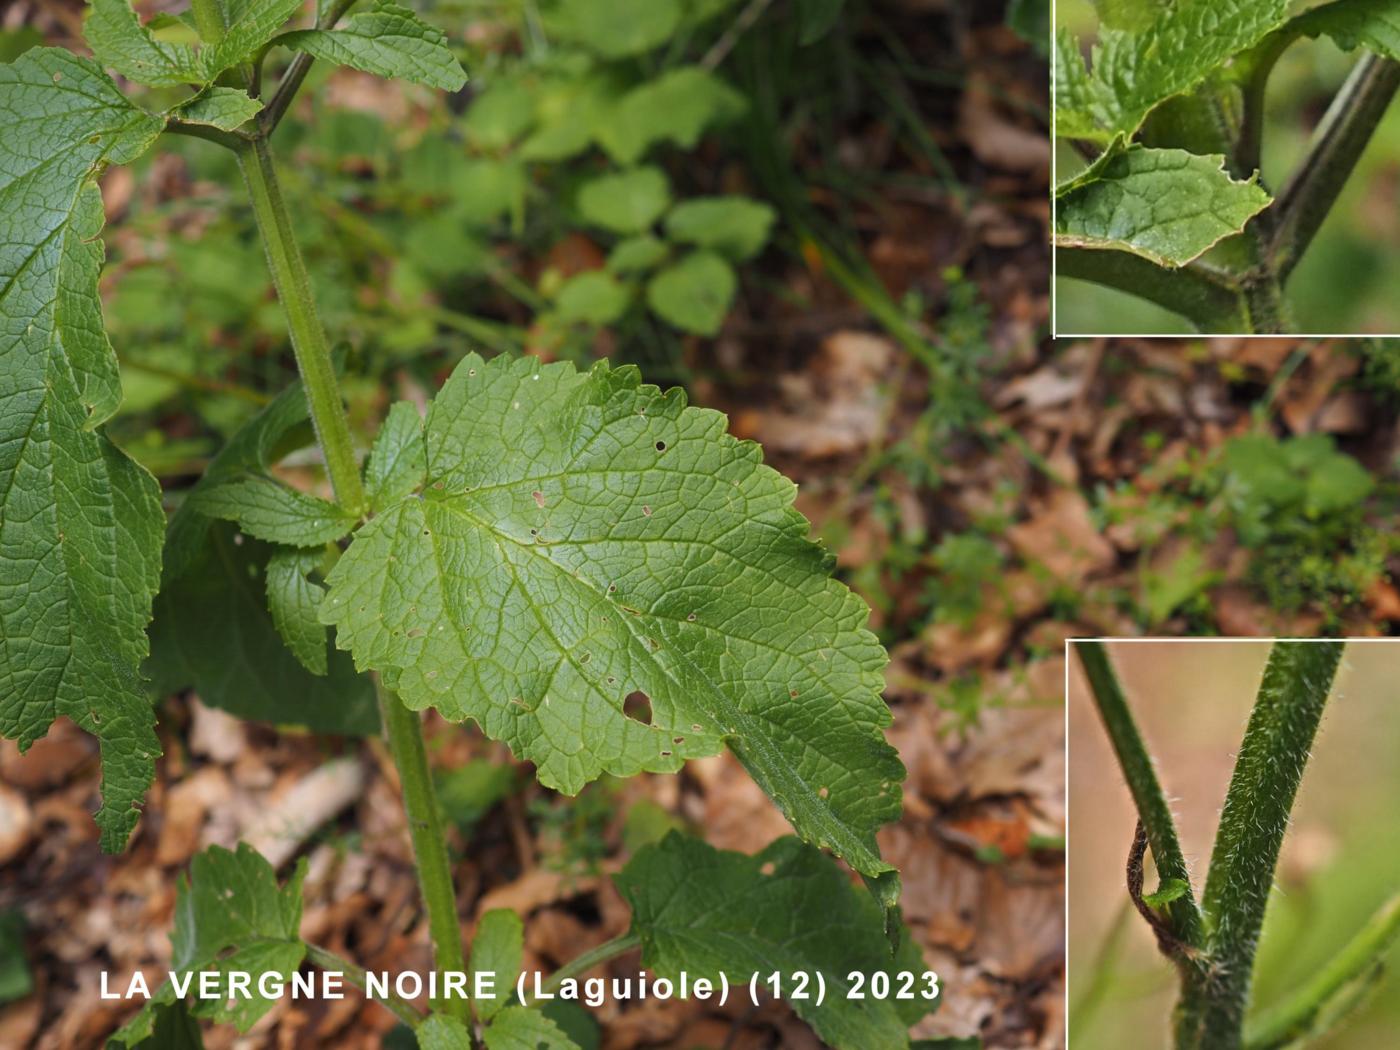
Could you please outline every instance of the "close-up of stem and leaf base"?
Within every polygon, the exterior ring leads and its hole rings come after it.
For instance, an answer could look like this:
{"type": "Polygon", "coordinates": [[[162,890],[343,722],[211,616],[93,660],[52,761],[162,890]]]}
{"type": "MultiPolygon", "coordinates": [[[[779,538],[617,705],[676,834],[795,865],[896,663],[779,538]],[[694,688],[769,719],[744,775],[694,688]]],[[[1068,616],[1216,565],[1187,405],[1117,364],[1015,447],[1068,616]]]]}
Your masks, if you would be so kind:
{"type": "Polygon", "coordinates": [[[1097,4],[1101,26],[1088,60],[1076,38],[1061,26],[1055,41],[1056,104],[1055,135],[1087,164],[1056,187],[1054,240],[1057,274],[1126,292],[1180,315],[1203,333],[1286,333],[1297,329],[1287,289],[1289,279],[1343,192],[1400,86],[1400,37],[1395,32],[1400,5],[1386,0],[1338,0],[1299,13],[1287,0],[1190,0],[1169,4],[1097,4]],[[1259,170],[1270,79],[1281,56],[1292,47],[1324,36],[1346,51],[1362,51],[1314,130],[1310,141],[1280,185],[1269,186],[1259,170]]]}
{"type": "Polygon", "coordinates": [[[1133,905],[1153,930],[1159,949],[1175,965],[1180,991],[1171,1024],[1174,1050],[1270,1050],[1304,1046],[1339,1023],[1374,984],[1387,950],[1400,932],[1400,896],[1386,903],[1328,964],[1281,1002],[1256,1005],[1250,998],[1258,945],[1294,803],[1344,651],[1344,642],[1279,641],[1273,644],[1234,764],[1203,885],[1191,877],[1168,800],[1107,647],[1103,642],[1081,641],[1072,645],[1139,815],[1127,862],[1128,892],[1133,905]],[[1150,854],[1157,873],[1157,889],[1145,894],[1145,856],[1150,854]]]}

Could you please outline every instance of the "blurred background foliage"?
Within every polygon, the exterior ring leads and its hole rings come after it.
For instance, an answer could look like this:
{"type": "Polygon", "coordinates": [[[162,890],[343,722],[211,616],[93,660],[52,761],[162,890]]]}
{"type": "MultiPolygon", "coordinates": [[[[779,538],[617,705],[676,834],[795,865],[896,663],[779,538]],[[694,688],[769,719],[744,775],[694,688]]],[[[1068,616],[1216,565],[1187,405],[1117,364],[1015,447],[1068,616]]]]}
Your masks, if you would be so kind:
{"type": "MultiPolygon", "coordinates": [[[[1400,661],[1400,640],[1349,643],[1305,776],[1284,846],[1256,960],[1254,1009],[1285,999],[1336,953],[1381,905],[1400,891],[1400,824],[1393,818],[1400,801],[1400,721],[1392,698],[1400,661]]],[[[1070,1045],[1081,1048],[1166,1044],[1176,991],[1175,970],[1158,952],[1151,931],[1127,902],[1123,871],[1135,819],[1132,804],[1076,662],[1070,678],[1070,848],[1075,873],[1070,882],[1070,1045]]],[[[1176,813],[1184,851],[1197,879],[1203,879],[1226,786],[1269,650],[1266,641],[1115,642],[1110,650],[1176,813]]],[[[1400,959],[1400,946],[1390,952],[1390,968],[1359,1011],[1336,1031],[1308,1045],[1323,1050],[1366,1050],[1393,1045],[1400,1026],[1400,983],[1393,964],[1400,959]]]]}
{"type": "MultiPolygon", "coordinates": [[[[1400,282],[1400,106],[1392,105],[1319,233],[1288,282],[1288,293],[1297,332],[1318,334],[1400,333],[1400,303],[1392,291],[1400,282]]],[[[1276,191],[1306,151],[1310,136],[1358,55],[1341,51],[1330,39],[1300,41],[1283,53],[1269,82],[1261,169],[1265,186],[1276,191]]],[[[1067,332],[1116,332],[1142,334],[1188,334],[1195,330],[1178,315],[1129,294],[1068,278],[1056,282],[1057,330],[1067,332]]],[[[1098,24],[1092,0],[1060,0],[1056,8],[1057,25],[1067,27],[1089,47],[1098,24]]],[[[1062,181],[1083,166],[1084,160],[1064,142],[1056,145],[1057,179],[1062,181]]],[[[1317,5],[1309,0],[1294,4],[1299,11],[1317,5]]]]}

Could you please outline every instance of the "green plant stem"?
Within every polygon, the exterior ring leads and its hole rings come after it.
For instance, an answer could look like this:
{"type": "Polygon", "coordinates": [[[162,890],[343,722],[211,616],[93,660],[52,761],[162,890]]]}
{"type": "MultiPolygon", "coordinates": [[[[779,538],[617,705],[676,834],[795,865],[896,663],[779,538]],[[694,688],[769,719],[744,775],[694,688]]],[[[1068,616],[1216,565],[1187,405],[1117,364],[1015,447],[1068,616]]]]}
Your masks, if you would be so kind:
{"type": "MultiPolygon", "coordinates": [[[[464,953],[450,863],[425,748],[420,715],[406,708],[400,699],[384,687],[376,674],[374,680],[392,757],[398,771],[421,890],[425,903],[436,968],[440,972],[466,970],[464,953]]],[[[445,1012],[464,1018],[468,1015],[466,1000],[453,998],[440,1005],[445,1012]]]]}
{"type": "Polygon", "coordinates": [[[1210,934],[1210,980],[1186,990],[1178,1023],[1178,1045],[1200,1050],[1237,1050],[1251,982],[1254,957],[1283,836],[1312,743],[1341,658],[1343,642],[1278,642],[1272,648],[1224,803],[1201,905],[1210,934]]]}
{"type": "Polygon", "coordinates": [[[1179,880],[1187,886],[1187,892],[1166,907],[1176,938],[1189,948],[1199,948],[1203,941],[1202,917],[1190,890],[1191,880],[1170,809],[1157,777],[1154,765],[1126,701],[1124,693],[1103,642],[1079,641],[1073,644],[1089,683],[1097,707],[1123,772],[1145,831],[1160,880],[1179,880]]]}
{"type": "Polygon", "coordinates": [[[364,513],[366,501],[346,415],[341,401],[328,342],[311,294],[310,281],[293,229],[266,141],[261,138],[240,144],[237,152],[274,282],[288,322],[297,365],[304,382],[314,429],[324,455],[337,501],[355,516],[364,513]]]}
{"type": "MultiPolygon", "coordinates": [[[[302,84],[314,60],[310,53],[300,52],[295,55],[264,108],[258,115],[258,122],[264,136],[269,136],[279,123],[302,84]]],[[[335,0],[326,9],[316,25],[320,29],[331,29],[358,0],[335,0]]]]}
{"type": "Polygon", "coordinates": [[[580,976],[596,966],[640,946],[640,938],[635,934],[630,932],[614,938],[576,957],[556,971],[541,986],[543,992],[550,993],[556,992],[566,980],[580,976]]]}
{"type": "MultiPolygon", "coordinates": [[[[1244,329],[1251,334],[1276,334],[1290,331],[1292,327],[1287,306],[1283,297],[1281,284],[1277,276],[1266,268],[1261,268],[1242,277],[1240,282],[1245,320],[1244,329]]],[[[1247,230],[1246,236],[1252,236],[1247,230]]]]}
{"type": "Polygon", "coordinates": [[[1280,282],[1286,280],[1331,210],[1400,86],[1400,63],[1375,55],[1367,55],[1357,62],[1320,123],[1306,157],[1278,195],[1271,210],[1277,217],[1274,234],[1268,248],[1269,261],[1280,282]]]}
{"type": "MultiPolygon", "coordinates": [[[[363,990],[367,990],[367,982],[366,971],[358,965],[316,945],[306,943],[307,957],[315,964],[324,970],[343,973],[352,984],[363,990]]],[[[380,1002],[408,1026],[414,1027],[423,1020],[424,1015],[415,1006],[390,992],[380,1002]]]]}
{"type": "Polygon", "coordinates": [[[1400,894],[1382,906],[1350,941],[1289,999],[1261,1016],[1247,1031],[1245,1043],[1248,1050],[1280,1050],[1326,1026],[1335,1011],[1354,1004],[1350,991],[1363,994],[1368,983],[1382,968],[1387,951],[1400,935],[1400,894]]]}
{"type": "MultiPolygon", "coordinates": [[[[357,514],[364,511],[365,497],[326,337],[312,298],[309,280],[264,137],[239,147],[238,155],[280,300],[287,316],[298,367],[305,386],[313,423],[339,504],[357,514]]],[[[420,718],[373,676],[392,757],[399,772],[410,833],[438,972],[465,972],[464,953],[448,856],[425,750],[420,718]]],[[[451,998],[440,1005],[445,1012],[466,1019],[470,1007],[465,999],[451,998]]]]}
{"type": "Polygon", "coordinates": [[[1055,253],[1058,276],[1086,280],[1145,298],[1186,317],[1201,331],[1219,333],[1245,331],[1244,304],[1241,295],[1230,279],[1198,262],[1176,269],[1161,267],[1128,252],[1067,247],[1057,247],[1055,253]]]}

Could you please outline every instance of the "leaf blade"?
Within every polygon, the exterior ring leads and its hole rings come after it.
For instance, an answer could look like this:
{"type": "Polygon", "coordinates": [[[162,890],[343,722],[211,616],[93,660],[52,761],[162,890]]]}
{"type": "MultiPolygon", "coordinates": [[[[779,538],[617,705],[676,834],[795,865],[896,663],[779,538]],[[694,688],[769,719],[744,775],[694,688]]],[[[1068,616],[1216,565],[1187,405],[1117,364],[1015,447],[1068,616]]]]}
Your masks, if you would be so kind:
{"type": "Polygon", "coordinates": [[[1220,241],[1241,231],[1248,220],[1268,206],[1272,199],[1254,180],[1236,181],[1224,170],[1224,156],[1200,156],[1173,149],[1151,149],[1135,146],[1108,158],[1090,179],[1078,180],[1057,197],[1055,244],[1090,249],[1123,249],[1165,267],[1180,267],[1197,258],[1220,241]]]}
{"type": "Polygon", "coordinates": [[[541,782],[573,793],[604,771],[624,776],[646,769],[667,772],[727,741],[803,836],[843,856],[890,900],[897,880],[874,846],[874,830],[898,814],[903,767],[881,733],[891,716],[880,697],[885,654],[864,626],[868,611],[858,598],[830,577],[832,557],[806,538],[807,523],[791,506],[794,486],[760,462],[757,447],[730,439],[718,414],[686,407],[682,393],[641,386],[634,369],[574,372],[571,366],[498,359],[488,364],[473,355],[463,361],[430,408],[426,430],[429,482],[421,497],[404,499],[361,529],[330,576],[322,615],[361,667],[377,668],[411,708],[435,707],[450,719],[470,719],[537,765],[541,782]],[[650,699],[650,719],[629,717],[624,700],[636,691],[650,699]]]}
{"type": "Polygon", "coordinates": [[[58,49],[35,48],[0,69],[0,404],[0,575],[6,599],[0,605],[0,732],[27,748],[59,714],[67,715],[102,741],[102,806],[97,815],[104,851],[118,851],[132,832],[160,750],[138,669],[146,651],[145,629],[159,576],[161,515],[157,482],[119,450],[99,429],[121,401],[116,358],[104,332],[96,281],[102,264],[102,203],[94,179],[107,164],[129,162],[150,146],[163,122],[129,104],[97,64],[58,49]]]}
{"type": "Polygon", "coordinates": [[[305,52],[323,60],[390,79],[399,78],[450,92],[458,91],[467,81],[466,73],[447,45],[447,37],[441,30],[423,21],[412,11],[395,3],[379,0],[370,11],[355,14],[340,28],[296,31],[278,37],[276,42],[297,51],[305,52]]]}

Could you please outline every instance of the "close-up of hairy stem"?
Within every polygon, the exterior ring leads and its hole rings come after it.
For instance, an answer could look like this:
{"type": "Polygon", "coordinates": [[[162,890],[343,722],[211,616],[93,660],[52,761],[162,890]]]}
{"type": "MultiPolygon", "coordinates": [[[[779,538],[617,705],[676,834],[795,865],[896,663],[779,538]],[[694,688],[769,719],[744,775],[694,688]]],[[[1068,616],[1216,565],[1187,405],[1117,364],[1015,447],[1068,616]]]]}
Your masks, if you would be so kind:
{"type": "MultiPolygon", "coordinates": [[[[1343,652],[1343,642],[1280,641],[1272,647],[1241,744],[1220,819],[1211,861],[1198,908],[1175,825],[1153,763],[1104,643],[1080,642],[1074,646],[1140,818],[1128,869],[1129,893],[1155,933],[1160,949],[1177,963],[1182,988],[1174,1017],[1175,1050],[1237,1050],[1242,1047],[1256,951],[1281,846],[1299,786],[1343,652]],[[1170,883],[1178,893],[1159,911],[1141,898],[1143,845],[1149,846],[1164,887],[1170,883]]],[[[1284,1013],[1267,1031],[1296,1028],[1300,1011],[1310,1018],[1305,1005],[1284,1013]]],[[[1344,978],[1333,973],[1311,997],[1323,1000],[1344,978]]],[[[1351,976],[1357,969],[1343,952],[1335,972],[1351,976]]],[[[1358,941],[1373,951],[1380,934],[1362,934],[1358,941]]],[[[1394,923],[1381,917],[1371,925],[1388,931],[1394,923]]]]}

